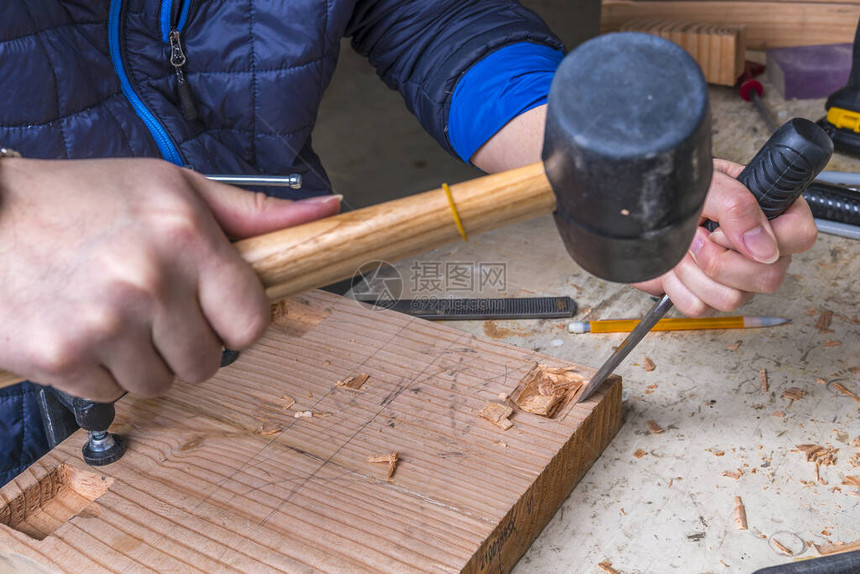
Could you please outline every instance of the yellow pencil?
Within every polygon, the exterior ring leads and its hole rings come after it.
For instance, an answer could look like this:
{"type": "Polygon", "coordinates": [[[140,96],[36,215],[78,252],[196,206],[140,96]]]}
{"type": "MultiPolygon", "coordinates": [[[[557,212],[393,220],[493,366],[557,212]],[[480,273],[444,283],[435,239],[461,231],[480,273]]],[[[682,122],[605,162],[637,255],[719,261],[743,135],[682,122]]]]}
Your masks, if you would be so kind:
{"type": "MultiPolygon", "coordinates": [[[[767,327],[788,323],[788,319],[777,317],[765,317],[724,316],[724,317],[684,318],[665,318],[658,321],[652,330],[657,331],[684,330],[720,329],[752,328],[767,327]]],[[[639,322],[639,319],[625,319],[623,320],[607,320],[584,322],[572,322],[567,329],[572,333],[586,333],[629,332],[633,330],[639,322]]]]}

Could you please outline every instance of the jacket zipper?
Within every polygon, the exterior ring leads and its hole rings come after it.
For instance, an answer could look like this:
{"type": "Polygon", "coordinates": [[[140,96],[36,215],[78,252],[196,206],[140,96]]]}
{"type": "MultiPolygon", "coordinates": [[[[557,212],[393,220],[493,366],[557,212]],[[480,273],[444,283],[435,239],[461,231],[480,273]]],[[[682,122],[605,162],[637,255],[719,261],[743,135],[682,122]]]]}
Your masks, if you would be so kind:
{"type": "Polygon", "coordinates": [[[169,34],[169,41],[171,49],[170,62],[174,68],[176,79],[176,87],[183,116],[187,121],[194,121],[198,118],[198,114],[189,83],[186,77],[184,69],[186,61],[186,57],[182,47],[180,33],[176,28],[172,28],[169,34]]]}
{"type": "Polygon", "coordinates": [[[123,93],[136,113],[144,123],[152,135],[164,159],[180,166],[184,163],[176,146],[165,129],[139,98],[131,84],[125,69],[120,46],[120,31],[123,0],[111,0],[108,24],[109,28],[108,33],[110,56],[123,93]]]}
{"type": "Polygon", "coordinates": [[[181,34],[186,23],[192,0],[162,0],[160,16],[160,25],[163,42],[170,44],[170,53],[169,60],[174,69],[177,94],[183,116],[188,121],[197,120],[198,114],[191,89],[185,71],[185,66],[187,59],[181,40],[181,34]]]}

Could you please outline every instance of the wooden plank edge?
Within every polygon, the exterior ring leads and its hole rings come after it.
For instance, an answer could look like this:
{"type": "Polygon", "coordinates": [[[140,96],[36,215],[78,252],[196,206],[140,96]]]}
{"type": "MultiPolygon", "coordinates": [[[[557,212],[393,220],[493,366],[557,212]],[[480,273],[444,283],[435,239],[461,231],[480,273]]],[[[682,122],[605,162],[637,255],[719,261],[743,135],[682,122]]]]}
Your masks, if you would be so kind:
{"type": "Polygon", "coordinates": [[[462,570],[465,574],[480,574],[488,572],[509,573],[549,522],[580,480],[609,444],[622,425],[621,406],[622,385],[620,377],[615,376],[602,398],[596,395],[599,401],[591,413],[559,451],[485,541],[462,570]]]}

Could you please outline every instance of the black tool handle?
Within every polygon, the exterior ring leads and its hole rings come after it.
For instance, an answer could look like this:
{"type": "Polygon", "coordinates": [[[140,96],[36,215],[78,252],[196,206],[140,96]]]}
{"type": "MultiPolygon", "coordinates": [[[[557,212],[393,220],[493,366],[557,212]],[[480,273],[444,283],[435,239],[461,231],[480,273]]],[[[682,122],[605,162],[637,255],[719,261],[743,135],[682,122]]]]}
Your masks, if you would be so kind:
{"type": "Polygon", "coordinates": [[[830,183],[815,181],[807,187],[803,194],[810,207],[814,217],[856,226],[860,226],[860,192],[851,188],[830,183]]]}
{"type": "MultiPolygon", "coordinates": [[[[779,128],[758,152],[738,177],[738,181],[744,184],[755,196],[768,219],[772,219],[784,213],[803,192],[808,185],[826,165],[833,153],[833,143],[822,128],[810,121],[802,118],[793,118],[779,128]]],[[[706,226],[711,232],[719,225],[708,220],[706,226]]]]}

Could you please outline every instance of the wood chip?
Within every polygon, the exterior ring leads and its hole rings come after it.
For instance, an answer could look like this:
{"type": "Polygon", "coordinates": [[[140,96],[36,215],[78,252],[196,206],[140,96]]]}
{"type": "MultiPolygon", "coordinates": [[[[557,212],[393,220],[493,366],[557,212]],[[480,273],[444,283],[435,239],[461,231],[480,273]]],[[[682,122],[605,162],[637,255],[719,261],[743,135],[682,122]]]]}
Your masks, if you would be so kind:
{"type": "Polygon", "coordinates": [[[397,451],[389,454],[369,456],[367,460],[370,463],[386,463],[388,466],[386,478],[389,480],[393,477],[397,464],[399,460],[397,451]]]}
{"type": "Polygon", "coordinates": [[[560,407],[571,399],[580,388],[584,385],[585,377],[573,368],[564,368],[550,367],[543,365],[535,365],[525,376],[510,398],[517,406],[524,411],[546,417],[553,417],[560,407]]]}
{"type": "Polygon", "coordinates": [[[733,343],[730,343],[726,344],[726,349],[730,351],[735,351],[741,346],[742,342],[741,340],[738,340],[733,343]]]}
{"type": "Polygon", "coordinates": [[[829,329],[830,324],[833,316],[833,312],[829,310],[822,311],[816,324],[816,328],[823,330],[829,329]]]}
{"type": "Polygon", "coordinates": [[[649,357],[645,356],[644,358],[643,365],[645,370],[650,372],[651,371],[655,370],[656,366],[655,364],[649,357]]]}
{"type": "Polygon", "coordinates": [[[495,403],[486,403],[483,409],[477,413],[478,416],[491,422],[503,430],[507,430],[513,427],[513,423],[507,419],[513,412],[512,408],[508,406],[495,403]]]}
{"type": "Polygon", "coordinates": [[[721,450],[717,450],[719,451],[715,451],[712,453],[716,456],[721,457],[725,455],[725,452],[721,450]]]}
{"type": "Polygon", "coordinates": [[[600,569],[609,574],[620,574],[620,571],[612,567],[610,560],[605,560],[597,565],[600,569]]]}
{"type": "Polygon", "coordinates": [[[859,436],[853,440],[851,444],[851,446],[855,447],[860,448],[860,436],[859,436]]]}
{"type": "Polygon", "coordinates": [[[353,390],[359,390],[365,383],[371,375],[364,373],[356,375],[351,375],[336,382],[336,386],[346,388],[353,390]]]}
{"type": "Polygon", "coordinates": [[[637,449],[632,455],[636,458],[641,458],[648,454],[647,451],[645,451],[641,449],[637,449]]]}
{"type": "Polygon", "coordinates": [[[860,487],[860,477],[854,476],[846,476],[841,485],[860,487]]]}
{"type": "Polygon", "coordinates": [[[791,550],[782,544],[775,538],[771,538],[771,541],[778,551],[785,554],[789,556],[793,556],[795,554],[791,550]]]}
{"type": "Polygon", "coordinates": [[[860,403],[860,397],[848,389],[840,383],[833,383],[831,386],[841,393],[852,398],[860,403]]]}
{"type": "Polygon", "coordinates": [[[803,452],[806,456],[807,462],[813,462],[825,466],[832,466],[836,461],[835,454],[839,451],[831,446],[825,447],[815,444],[803,444],[801,445],[796,445],[794,452],[803,452]]]}
{"type": "Polygon", "coordinates": [[[783,396],[785,398],[794,401],[801,399],[806,395],[805,391],[797,387],[790,387],[784,391],[783,396]]]}
{"type": "Polygon", "coordinates": [[[287,411],[296,404],[296,401],[291,397],[285,394],[278,399],[279,406],[282,410],[287,411]]]}
{"type": "Polygon", "coordinates": [[[398,459],[398,452],[391,452],[391,453],[380,455],[374,455],[366,457],[369,463],[385,463],[396,462],[398,459]]]}
{"type": "Polygon", "coordinates": [[[819,377],[820,378],[816,378],[816,383],[821,384],[823,385],[827,383],[827,381],[825,378],[819,377]]]}
{"type": "Polygon", "coordinates": [[[257,428],[256,433],[264,437],[272,436],[281,433],[283,429],[281,426],[274,423],[263,423],[257,428]]]}
{"type": "Polygon", "coordinates": [[[825,347],[836,347],[841,345],[841,341],[839,340],[835,340],[827,339],[824,344],[825,347]]]}
{"type": "Polygon", "coordinates": [[[846,543],[837,543],[829,545],[822,545],[814,544],[814,546],[820,555],[824,556],[857,550],[860,550],[860,540],[858,540],[853,542],[845,544],[846,543]]]}
{"type": "Polygon", "coordinates": [[[854,467],[856,468],[860,468],[860,454],[854,456],[849,459],[849,463],[854,467]]]}
{"type": "Polygon", "coordinates": [[[786,414],[782,411],[776,411],[772,413],[772,416],[780,417],[784,417],[785,415],[786,414]]]}
{"type": "Polygon", "coordinates": [[[737,480],[743,475],[743,473],[742,469],[737,469],[737,471],[724,471],[721,476],[726,477],[728,477],[737,480]]]}
{"type": "Polygon", "coordinates": [[[747,530],[748,528],[747,519],[744,505],[740,496],[735,496],[735,506],[733,516],[735,525],[738,530],[747,530]]]}
{"type": "Polygon", "coordinates": [[[652,434],[658,434],[663,433],[665,429],[663,429],[655,420],[650,420],[646,422],[649,430],[652,434]]]}
{"type": "Polygon", "coordinates": [[[762,393],[767,393],[769,389],[769,385],[767,371],[766,369],[762,368],[760,372],[761,387],[762,393]]]}

